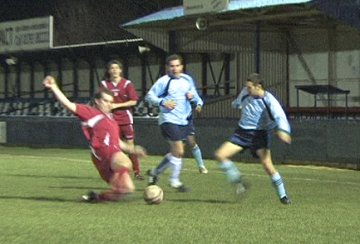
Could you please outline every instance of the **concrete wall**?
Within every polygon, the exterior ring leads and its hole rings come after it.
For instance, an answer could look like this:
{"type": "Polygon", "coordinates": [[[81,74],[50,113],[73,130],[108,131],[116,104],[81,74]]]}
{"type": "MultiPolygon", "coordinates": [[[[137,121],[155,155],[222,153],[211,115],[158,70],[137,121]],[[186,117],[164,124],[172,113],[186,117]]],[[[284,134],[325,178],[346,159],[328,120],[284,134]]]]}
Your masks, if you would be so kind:
{"type": "MultiPolygon", "coordinates": [[[[273,141],[272,152],[275,163],[335,164],[340,167],[360,168],[360,121],[340,120],[296,120],[291,121],[293,132],[293,143],[290,147],[282,143],[275,137],[273,141]]],[[[70,148],[75,147],[86,148],[87,144],[82,134],[79,123],[76,118],[42,117],[1,117],[0,122],[5,122],[6,126],[1,126],[0,136],[5,135],[7,136],[0,141],[6,141],[3,145],[14,146],[51,147],[59,147],[70,148]]],[[[204,158],[213,159],[213,153],[233,132],[237,124],[237,120],[205,119],[196,119],[197,136],[197,140],[202,150],[204,158]]],[[[161,136],[160,131],[155,118],[135,118],[136,143],[145,146],[150,154],[155,155],[162,155],[167,152],[168,146],[161,136]]],[[[254,161],[248,152],[235,156],[234,160],[254,161]]],[[[191,157],[190,150],[186,149],[186,156],[191,157]]]]}

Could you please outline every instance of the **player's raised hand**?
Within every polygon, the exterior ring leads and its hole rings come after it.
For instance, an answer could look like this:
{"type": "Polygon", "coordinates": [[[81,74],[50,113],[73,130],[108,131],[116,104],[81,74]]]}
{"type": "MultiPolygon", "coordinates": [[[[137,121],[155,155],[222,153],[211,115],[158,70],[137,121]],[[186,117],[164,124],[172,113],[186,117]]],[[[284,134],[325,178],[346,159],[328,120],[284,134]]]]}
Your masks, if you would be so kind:
{"type": "Polygon", "coordinates": [[[200,113],[202,109],[202,106],[201,105],[197,105],[195,109],[196,111],[196,112],[200,113]]]}
{"type": "Polygon", "coordinates": [[[54,77],[50,76],[46,76],[43,81],[44,88],[45,87],[47,88],[51,88],[57,85],[56,84],[54,77]]]}

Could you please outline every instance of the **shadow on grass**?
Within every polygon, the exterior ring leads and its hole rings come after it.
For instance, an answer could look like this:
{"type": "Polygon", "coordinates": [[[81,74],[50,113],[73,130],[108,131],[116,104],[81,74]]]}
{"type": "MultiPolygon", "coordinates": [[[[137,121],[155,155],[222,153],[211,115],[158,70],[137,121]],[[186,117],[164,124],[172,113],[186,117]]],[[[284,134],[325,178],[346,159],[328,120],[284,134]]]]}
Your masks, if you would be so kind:
{"type": "Polygon", "coordinates": [[[81,199],[68,199],[53,197],[30,197],[12,196],[0,196],[0,199],[9,199],[26,200],[33,201],[50,202],[81,202],[81,199]]]}
{"type": "MultiPolygon", "coordinates": [[[[110,187],[93,187],[77,186],[50,186],[47,188],[62,189],[81,189],[90,191],[91,190],[97,190],[101,191],[110,189],[110,187]]],[[[139,192],[143,192],[144,190],[144,188],[138,188],[134,191],[139,192]]]]}
{"type": "MultiPolygon", "coordinates": [[[[68,199],[56,197],[43,197],[41,196],[35,197],[7,196],[0,196],[0,200],[4,199],[5,200],[26,200],[30,201],[49,202],[63,202],[80,203],[87,204],[87,203],[81,200],[80,195],[78,199],[68,199]]],[[[205,203],[216,204],[233,204],[238,202],[236,201],[217,200],[213,199],[170,199],[166,198],[165,202],[178,202],[182,203],[195,202],[205,203]]],[[[138,200],[140,200],[140,198],[133,195],[130,195],[124,199],[118,202],[132,202],[138,200]]],[[[118,203],[116,202],[105,202],[108,203],[118,203]]]]}
{"type": "Polygon", "coordinates": [[[49,175],[31,175],[25,174],[27,175],[19,174],[8,174],[4,176],[22,177],[37,178],[51,178],[68,179],[98,179],[98,177],[87,177],[71,176],[67,176],[49,175]]]}
{"type": "MultiPolygon", "coordinates": [[[[78,199],[68,199],[56,197],[40,197],[42,196],[36,197],[30,197],[12,196],[0,196],[0,200],[4,199],[5,200],[26,200],[30,201],[47,202],[67,202],[71,203],[90,204],[95,204],[91,203],[83,201],[80,197],[80,195],[78,199]]],[[[130,195],[126,197],[125,198],[118,201],[108,201],[99,203],[95,203],[97,204],[113,204],[130,202],[134,202],[139,200],[141,199],[132,195],[130,195]]]]}
{"type": "Polygon", "coordinates": [[[60,189],[81,189],[90,191],[91,190],[107,190],[110,188],[104,187],[93,187],[77,186],[50,186],[47,188],[60,189]]]}

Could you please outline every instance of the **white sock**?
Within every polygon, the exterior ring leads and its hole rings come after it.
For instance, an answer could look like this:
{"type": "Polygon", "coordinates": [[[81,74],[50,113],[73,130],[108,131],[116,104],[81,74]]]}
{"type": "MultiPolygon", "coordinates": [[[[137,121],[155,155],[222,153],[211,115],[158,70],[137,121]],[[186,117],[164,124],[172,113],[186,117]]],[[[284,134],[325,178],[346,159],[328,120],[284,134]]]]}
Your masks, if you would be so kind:
{"type": "Polygon", "coordinates": [[[179,178],[182,166],[182,158],[180,158],[176,157],[172,155],[168,157],[170,161],[172,168],[172,170],[170,178],[170,183],[173,185],[181,185],[180,179],[179,178]]]}

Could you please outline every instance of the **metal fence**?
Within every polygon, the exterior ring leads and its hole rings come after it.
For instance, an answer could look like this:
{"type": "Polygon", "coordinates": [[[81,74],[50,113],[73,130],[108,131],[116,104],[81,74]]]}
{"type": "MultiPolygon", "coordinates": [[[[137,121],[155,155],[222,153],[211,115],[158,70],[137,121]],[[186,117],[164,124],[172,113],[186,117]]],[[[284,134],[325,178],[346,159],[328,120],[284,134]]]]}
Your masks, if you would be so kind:
{"type": "MultiPolygon", "coordinates": [[[[4,99],[0,100],[0,116],[46,116],[67,117],[72,115],[54,99],[32,98],[13,99],[4,99]]],[[[290,119],[323,120],[360,120],[360,107],[289,107],[284,109],[290,119]]],[[[226,96],[211,96],[203,98],[205,103],[201,113],[194,112],[194,118],[236,119],[240,118],[240,110],[232,108],[231,103],[235,98],[235,95],[228,95],[226,96]]],[[[144,100],[141,100],[134,109],[134,117],[157,117],[159,113],[159,109],[146,103],[144,100]]],[[[87,103],[91,100],[88,98],[82,99],[71,99],[75,102],[80,103],[87,103]]]]}

